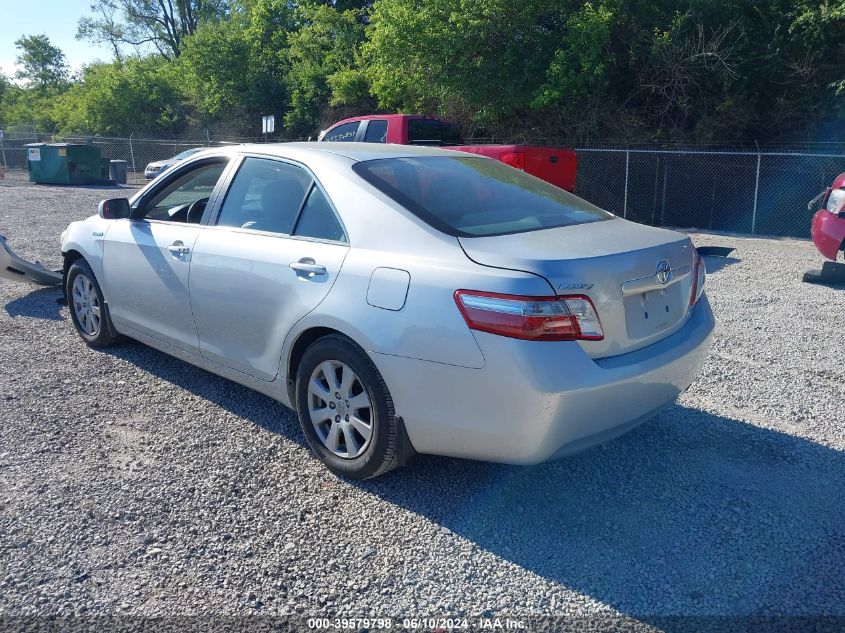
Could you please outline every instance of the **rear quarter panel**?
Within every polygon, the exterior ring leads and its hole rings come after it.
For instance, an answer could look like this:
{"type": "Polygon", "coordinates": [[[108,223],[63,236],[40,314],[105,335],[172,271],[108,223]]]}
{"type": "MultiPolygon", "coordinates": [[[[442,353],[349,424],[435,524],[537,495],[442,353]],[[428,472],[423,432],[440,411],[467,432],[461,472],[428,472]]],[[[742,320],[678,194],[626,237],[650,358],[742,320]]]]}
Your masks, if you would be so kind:
{"type": "Polygon", "coordinates": [[[304,330],[313,327],[328,327],[345,333],[369,352],[398,356],[470,368],[482,368],[486,363],[474,336],[461,315],[454,300],[454,291],[464,288],[519,294],[548,295],[552,292],[547,282],[538,276],[516,271],[505,271],[483,267],[453,255],[463,255],[456,241],[451,255],[446,247],[440,251],[409,255],[405,252],[351,248],[335,284],[326,299],[296,326],[293,339],[304,330]],[[378,267],[406,271],[410,279],[406,299],[401,309],[393,310],[371,305],[367,300],[368,290],[373,273],[378,267]]]}

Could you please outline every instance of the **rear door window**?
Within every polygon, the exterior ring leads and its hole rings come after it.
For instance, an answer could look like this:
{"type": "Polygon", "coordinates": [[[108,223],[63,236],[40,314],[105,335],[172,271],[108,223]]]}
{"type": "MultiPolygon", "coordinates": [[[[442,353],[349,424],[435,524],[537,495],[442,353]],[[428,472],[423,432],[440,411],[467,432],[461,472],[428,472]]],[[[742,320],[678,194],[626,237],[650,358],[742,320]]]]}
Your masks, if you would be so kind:
{"type": "Polygon", "coordinates": [[[388,124],[387,120],[370,120],[366,129],[364,137],[364,142],[377,143],[386,143],[388,124]]]}
{"type": "Polygon", "coordinates": [[[251,157],[247,157],[239,169],[226,195],[217,221],[217,225],[252,229],[290,235],[297,216],[312,182],[310,175],[303,169],[280,161],[251,157]]]}
{"type": "Polygon", "coordinates": [[[354,142],[360,122],[357,121],[340,125],[328,131],[322,140],[326,142],[354,142]]]}
{"type": "Polygon", "coordinates": [[[346,238],[342,227],[324,193],[317,185],[313,186],[297,222],[294,234],[299,236],[345,242],[346,238]]]}

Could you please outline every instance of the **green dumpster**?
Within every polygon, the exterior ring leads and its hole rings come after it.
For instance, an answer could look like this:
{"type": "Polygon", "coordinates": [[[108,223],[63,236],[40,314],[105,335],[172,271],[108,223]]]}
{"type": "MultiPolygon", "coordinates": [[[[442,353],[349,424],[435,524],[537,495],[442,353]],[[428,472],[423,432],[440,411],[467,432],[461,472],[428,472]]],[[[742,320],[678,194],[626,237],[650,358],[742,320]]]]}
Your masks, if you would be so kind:
{"type": "Polygon", "coordinates": [[[27,144],[27,159],[30,181],[36,183],[73,185],[96,184],[108,178],[108,160],[101,157],[101,148],[86,144],[58,143],[51,144],[41,143],[27,144]]]}

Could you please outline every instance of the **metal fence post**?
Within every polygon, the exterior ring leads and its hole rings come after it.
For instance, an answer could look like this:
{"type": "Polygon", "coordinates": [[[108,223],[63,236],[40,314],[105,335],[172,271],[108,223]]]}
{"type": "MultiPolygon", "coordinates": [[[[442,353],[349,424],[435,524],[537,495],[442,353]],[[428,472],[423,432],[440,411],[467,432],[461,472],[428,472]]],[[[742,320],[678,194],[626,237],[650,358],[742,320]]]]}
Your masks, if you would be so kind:
{"type": "Polygon", "coordinates": [[[751,233],[755,235],[756,229],[756,222],[758,202],[759,184],[760,180],[761,162],[761,154],[758,150],[757,156],[756,177],[754,195],[753,203],[752,220],[751,233]]]}
{"type": "Polygon", "coordinates": [[[655,221],[656,208],[659,186],[660,158],[659,154],[656,159],[655,174],[654,191],[652,209],[651,220],[651,224],[654,225],[655,221]]]}
{"type": "Polygon", "coordinates": [[[629,167],[630,151],[626,149],[625,176],[624,194],[623,211],[623,218],[627,218],[628,191],[629,175],[629,167]]]}
{"type": "Polygon", "coordinates": [[[133,137],[134,133],[130,134],[129,141],[130,154],[133,174],[137,172],[135,164],[134,152],[133,143],[133,137]]]}

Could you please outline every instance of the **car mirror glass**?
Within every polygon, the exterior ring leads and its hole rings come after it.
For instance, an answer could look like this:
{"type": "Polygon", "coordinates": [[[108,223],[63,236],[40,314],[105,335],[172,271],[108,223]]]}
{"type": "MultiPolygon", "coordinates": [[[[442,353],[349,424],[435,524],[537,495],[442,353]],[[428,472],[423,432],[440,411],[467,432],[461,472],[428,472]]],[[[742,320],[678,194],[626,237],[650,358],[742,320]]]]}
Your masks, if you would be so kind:
{"type": "Polygon", "coordinates": [[[121,219],[130,217],[131,209],[128,198],[114,198],[101,201],[98,207],[98,212],[99,216],[105,219],[121,219]]]}

